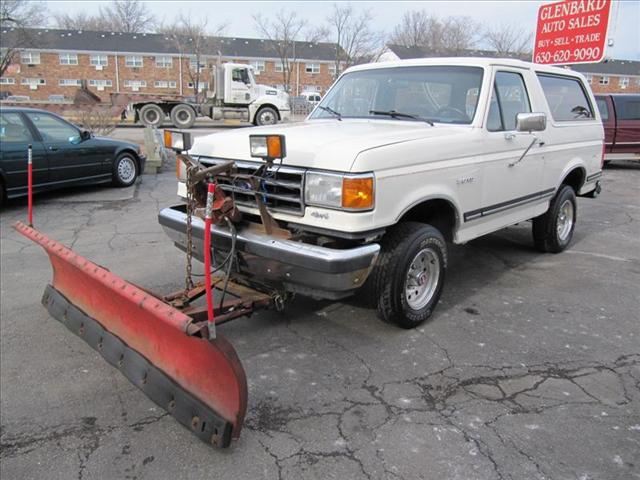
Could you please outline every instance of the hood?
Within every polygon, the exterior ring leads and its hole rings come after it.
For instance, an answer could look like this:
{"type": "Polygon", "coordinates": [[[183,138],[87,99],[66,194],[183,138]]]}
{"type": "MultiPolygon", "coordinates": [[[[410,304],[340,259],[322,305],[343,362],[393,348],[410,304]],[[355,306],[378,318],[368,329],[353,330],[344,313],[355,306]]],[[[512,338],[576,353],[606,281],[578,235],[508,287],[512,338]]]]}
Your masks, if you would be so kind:
{"type": "Polygon", "coordinates": [[[92,139],[99,142],[103,144],[107,144],[124,147],[129,147],[137,151],[140,147],[140,145],[129,141],[123,140],[107,137],[92,135],[92,139]]]}
{"type": "Polygon", "coordinates": [[[433,127],[425,123],[390,120],[347,119],[340,121],[334,119],[310,120],[298,123],[239,129],[197,137],[189,154],[237,160],[257,160],[250,156],[249,143],[249,134],[281,134],[285,136],[287,156],[284,160],[285,165],[340,171],[349,171],[358,154],[364,151],[396,143],[428,138],[462,134],[469,131],[469,126],[453,126],[437,124],[433,127]]]}

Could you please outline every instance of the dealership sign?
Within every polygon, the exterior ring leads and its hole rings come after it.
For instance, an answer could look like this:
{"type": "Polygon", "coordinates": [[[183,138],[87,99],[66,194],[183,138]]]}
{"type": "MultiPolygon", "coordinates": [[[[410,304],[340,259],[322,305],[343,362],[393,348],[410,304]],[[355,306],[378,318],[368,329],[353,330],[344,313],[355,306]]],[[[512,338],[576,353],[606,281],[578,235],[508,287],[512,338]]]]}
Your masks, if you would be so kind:
{"type": "Polygon", "coordinates": [[[561,64],[594,63],[600,62],[604,58],[605,54],[608,27],[611,7],[611,0],[564,0],[559,2],[543,5],[539,8],[533,58],[534,63],[547,64],[561,64]]]}

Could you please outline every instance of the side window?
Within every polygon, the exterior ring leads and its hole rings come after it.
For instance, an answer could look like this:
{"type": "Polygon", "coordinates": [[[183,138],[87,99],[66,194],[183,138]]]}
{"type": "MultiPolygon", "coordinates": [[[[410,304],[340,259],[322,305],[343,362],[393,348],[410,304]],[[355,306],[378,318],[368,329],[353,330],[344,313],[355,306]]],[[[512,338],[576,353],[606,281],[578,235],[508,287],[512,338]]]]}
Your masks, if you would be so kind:
{"type": "Polygon", "coordinates": [[[249,83],[249,79],[248,77],[247,70],[242,68],[232,69],[232,80],[237,82],[248,83],[249,83]]]}
{"type": "Polygon", "coordinates": [[[520,74],[511,72],[497,72],[490,104],[487,125],[488,131],[507,131],[516,129],[516,117],[518,113],[527,113],[531,112],[530,103],[523,78],[520,74]]]}
{"type": "Polygon", "coordinates": [[[614,97],[614,101],[616,105],[616,110],[618,113],[618,120],[640,120],[640,96],[623,96],[621,97],[614,97]]]}
{"type": "Polygon", "coordinates": [[[33,138],[28,128],[25,124],[21,116],[17,113],[8,112],[0,114],[0,139],[2,142],[13,143],[18,143],[31,142],[33,138]]]}
{"type": "Polygon", "coordinates": [[[73,137],[77,137],[79,133],[77,129],[63,120],[51,115],[34,112],[27,112],[27,115],[39,131],[45,141],[62,141],[69,142],[73,137]]]}
{"type": "Polygon", "coordinates": [[[565,121],[570,121],[589,120],[594,118],[592,107],[588,99],[585,89],[580,81],[575,78],[543,74],[538,74],[539,79],[552,115],[553,119],[560,122],[565,121]]]}
{"type": "Polygon", "coordinates": [[[601,98],[597,98],[596,101],[597,106],[600,113],[603,121],[607,121],[609,118],[609,111],[606,99],[601,98]]]}

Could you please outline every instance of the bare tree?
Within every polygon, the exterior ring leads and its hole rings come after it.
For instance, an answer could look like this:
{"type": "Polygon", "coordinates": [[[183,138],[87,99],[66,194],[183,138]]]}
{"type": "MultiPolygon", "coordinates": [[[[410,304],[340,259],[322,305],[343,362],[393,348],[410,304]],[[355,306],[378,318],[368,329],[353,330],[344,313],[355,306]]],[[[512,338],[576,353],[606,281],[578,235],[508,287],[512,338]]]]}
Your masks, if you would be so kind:
{"type": "Polygon", "coordinates": [[[213,28],[209,28],[207,18],[203,17],[198,20],[186,15],[180,15],[176,21],[169,25],[160,25],[159,30],[169,37],[180,54],[181,58],[189,58],[188,76],[193,88],[193,93],[197,100],[203,98],[206,94],[201,87],[204,69],[209,67],[205,58],[218,55],[221,46],[220,37],[226,28],[226,24],[220,24],[213,28]]]}
{"type": "Polygon", "coordinates": [[[302,35],[303,31],[307,25],[306,20],[298,17],[296,12],[290,12],[283,9],[275,14],[274,18],[270,20],[259,14],[253,16],[256,28],[263,37],[268,40],[268,46],[274,53],[282,66],[283,84],[286,91],[291,91],[291,80],[293,68],[297,59],[296,43],[302,35]]]}
{"type": "Polygon", "coordinates": [[[104,17],[106,22],[111,25],[111,30],[126,33],[138,33],[152,30],[156,22],[155,18],[148,10],[146,4],[138,0],[113,0],[109,6],[100,9],[100,16],[104,17]]]}
{"type": "Polygon", "coordinates": [[[484,38],[487,44],[500,55],[519,54],[526,54],[531,53],[531,49],[533,34],[532,32],[512,24],[501,23],[488,28],[485,30],[484,38]]]}
{"type": "Polygon", "coordinates": [[[422,47],[436,52],[457,54],[466,49],[473,48],[477,43],[480,30],[480,25],[467,16],[454,16],[439,18],[424,11],[409,11],[403,17],[400,24],[395,27],[390,42],[409,47],[422,47]]]}
{"type": "Polygon", "coordinates": [[[2,0],[0,3],[0,28],[11,30],[7,33],[2,35],[2,41],[0,51],[0,76],[4,75],[10,65],[13,63],[16,56],[21,49],[29,47],[32,43],[32,39],[30,34],[28,28],[42,25],[46,23],[46,6],[42,3],[38,1],[20,0],[2,0]]]}
{"type": "Polygon", "coordinates": [[[332,13],[326,18],[329,26],[331,40],[335,43],[335,77],[339,76],[341,70],[357,63],[370,62],[382,43],[382,36],[370,28],[373,20],[373,15],[370,10],[364,10],[358,15],[350,4],[334,4],[332,13]]]}
{"type": "Polygon", "coordinates": [[[58,13],[53,15],[54,22],[55,26],[62,29],[75,30],[84,30],[111,31],[111,25],[102,17],[89,15],[83,12],[75,12],[73,13],[58,13]]]}

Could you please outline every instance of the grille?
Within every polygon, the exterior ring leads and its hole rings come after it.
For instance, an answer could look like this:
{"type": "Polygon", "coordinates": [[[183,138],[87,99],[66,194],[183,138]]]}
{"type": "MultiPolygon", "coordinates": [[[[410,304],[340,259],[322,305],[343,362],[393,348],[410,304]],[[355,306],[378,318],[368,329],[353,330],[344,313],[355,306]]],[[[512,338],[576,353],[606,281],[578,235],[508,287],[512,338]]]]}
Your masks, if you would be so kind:
{"type": "MultiPolygon", "coordinates": [[[[280,212],[300,216],[304,215],[304,170],[290,167],[276,165],[267,171],[266,177],[260,181],[260,192],[263,202],[271,212],[280,212]]],[[[219,178],[218,183],[223,190],[233,197],[237,205],[246,207],[257,208],[254,193],[246,180],[238,179],[223,179],[219,178]]],[[[237,173],[242,174],[253,174],[261,164],[257,162],[236,161],[237,173]]],[[[198,160],[205,165],[215,165],[229,160],[204,157],[199,157],[198,160]]]]}

